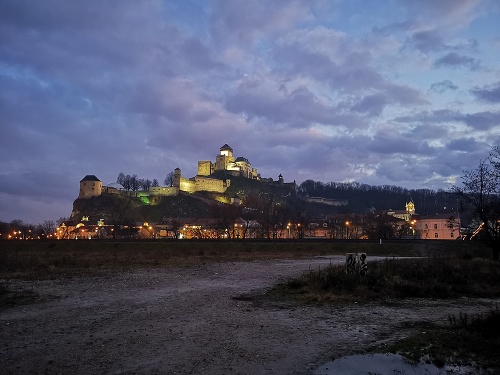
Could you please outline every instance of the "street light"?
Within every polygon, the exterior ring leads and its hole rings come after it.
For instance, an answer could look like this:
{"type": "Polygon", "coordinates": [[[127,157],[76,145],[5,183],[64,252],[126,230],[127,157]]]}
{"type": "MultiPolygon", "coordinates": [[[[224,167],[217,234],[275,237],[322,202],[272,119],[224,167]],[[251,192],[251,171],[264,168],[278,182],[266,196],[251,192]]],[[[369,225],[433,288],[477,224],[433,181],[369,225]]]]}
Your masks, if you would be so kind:
{"type": "Polygon", "coordinates": [[[290,238],[290,233],[291,223],[288,223],[287,227],[288,231],[288,238],[290,238]]]}
{"type": "Polygon", "coordinates": [[[410,229],[412,230],[412,234],[414,237],[415,233],[415,228],[416,220],[412,220],[411,222],[411,226],[410,229]]]}
{"type": "Polygon", "coordinates": [[[349,228],[350,222],[348,221],[345,222],[346,230],[346,239],[350,238],[349,237],[349,228]]]}

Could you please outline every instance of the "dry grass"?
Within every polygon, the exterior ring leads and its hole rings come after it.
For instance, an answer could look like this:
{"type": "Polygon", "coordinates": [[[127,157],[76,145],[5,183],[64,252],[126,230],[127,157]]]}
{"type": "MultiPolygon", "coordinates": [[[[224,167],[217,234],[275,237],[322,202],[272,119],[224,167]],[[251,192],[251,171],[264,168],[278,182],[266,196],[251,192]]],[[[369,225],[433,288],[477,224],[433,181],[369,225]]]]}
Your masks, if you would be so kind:
{"type": "Polygon", "coordinates": [[[387,351],[401,354],[413,361],[418,362],[422,357],[428,362],[440,367],[447,363],[451,363],[475,367],[475,373],[500,373],[500,363],[498,359],[498,353],[500,353],[500,311],[497,304],[495,308],[484,314],[470,315],[464,313],[449,317],[449,325],[445,326],[427,325],[416,333],[387,347],[382,348],[378,347],[372,348],[373,352],[387,351]]]}
{"type": "Polygon", "coordinates": [[[397,298],[437,298],[442,299],[462,297],[500,297],[500,263],[480,258],[468,259],[447,256],[438,258],[400,259],[389,258],[368,264],[368,272],[364,275],[353,273],[346,273],[345,265],[331,265],[323,269],[308,272],[297,278],[291,279],[276,286],[270,293],[276,295],[281,295],[305,302],[341,302],[375,300],[384,300],[397,298]]]}
{"type": "Polygon", "coordinates": [[[462,255],[471,254],[481,250],[477,243],[454,241],[411,241],[389,242],[381,244],[365,241],[358,242],[350,241],[307,241],[299,242],[282,240],[278,241],[191,241],[187,240],[167,241],[116,241],[75,240],[71,241],[8,241],[0,242],[0,279],[20,278],[25,279],[43,279],[54,278],[105,271],[121,271],[141,267],[184,266],[208,262],[245,261],[264,259],[292,259],[326,255],[343,255],[349,252],[364,252],[371,256],[427,256],[431,254],[443,254],[458,253],[462,255]]]}

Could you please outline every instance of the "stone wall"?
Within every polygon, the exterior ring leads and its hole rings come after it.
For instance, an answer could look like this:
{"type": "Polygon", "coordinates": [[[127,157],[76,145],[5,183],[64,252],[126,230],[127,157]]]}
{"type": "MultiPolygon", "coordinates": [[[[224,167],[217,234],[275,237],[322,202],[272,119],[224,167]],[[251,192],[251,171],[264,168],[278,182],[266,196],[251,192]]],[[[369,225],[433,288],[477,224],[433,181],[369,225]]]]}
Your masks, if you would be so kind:
{"type": "Polygon", "coordinates": [[[179,189],[176,187],[151,187],[150,186],[149,193],[153,195],[168,196],[177,196],[178,194],[179,189]]]}

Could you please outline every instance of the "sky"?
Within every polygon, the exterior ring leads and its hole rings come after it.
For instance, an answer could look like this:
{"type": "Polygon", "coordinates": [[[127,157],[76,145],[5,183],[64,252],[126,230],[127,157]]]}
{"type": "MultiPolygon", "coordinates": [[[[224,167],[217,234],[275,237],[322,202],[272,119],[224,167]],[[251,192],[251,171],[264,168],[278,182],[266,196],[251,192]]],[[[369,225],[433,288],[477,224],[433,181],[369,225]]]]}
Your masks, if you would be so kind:
{"type": "Polygon", "coordinates": [[[448,189],[459,182],[464,170],[473,170],[500,140],[500,2],[493,0],[227,0],[217,1],[185,0],[146,1],[58,0],[31,1],[1,0],[0,5],[0,221],[20,220],[33,224],[69,216],[83,176],[96,175],[105,185],[115,182],[120,172],[162,182],[167,174],[178,166],[186,178],[197,174],[197,160],[214,160],[221,146],[229,143],[236,156],[246,157],[263,177],[277,179],[281,173],[286,182],[312,180],[326,182],[354,181],[372,185],[393,185],[413,189],[448,189]]]}

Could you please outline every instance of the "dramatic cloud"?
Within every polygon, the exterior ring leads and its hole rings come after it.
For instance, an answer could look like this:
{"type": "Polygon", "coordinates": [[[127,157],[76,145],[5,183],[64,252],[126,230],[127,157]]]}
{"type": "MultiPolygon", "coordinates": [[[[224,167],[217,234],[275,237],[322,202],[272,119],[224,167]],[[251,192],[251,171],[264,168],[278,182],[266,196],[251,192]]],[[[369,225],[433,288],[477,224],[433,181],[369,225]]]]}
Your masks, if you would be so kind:
{"type": "Polygon", "coordinates": [[[500,141],[500,114],[494,106],[500,102],[497,25],[500,8],[488,0],[394,1],[246,0],[200,2],[164,0],[106,2],[49,0],[38,2],[4,0],[0,4],[0,221],[19,219],[34,223],[69,215],[81,177],[92,173],[108,184],[116,180],[119,171],[161,181],[177,166],[188,178],[196,174],[197,160],[214,160],[220,146],[228,142],[238,156],[246,156],[265,178],[283,174],[286,180],[358,181],[364,183],[399,185],[411,188],[445,188],[465,169],[471,168],[500,141]]]}

